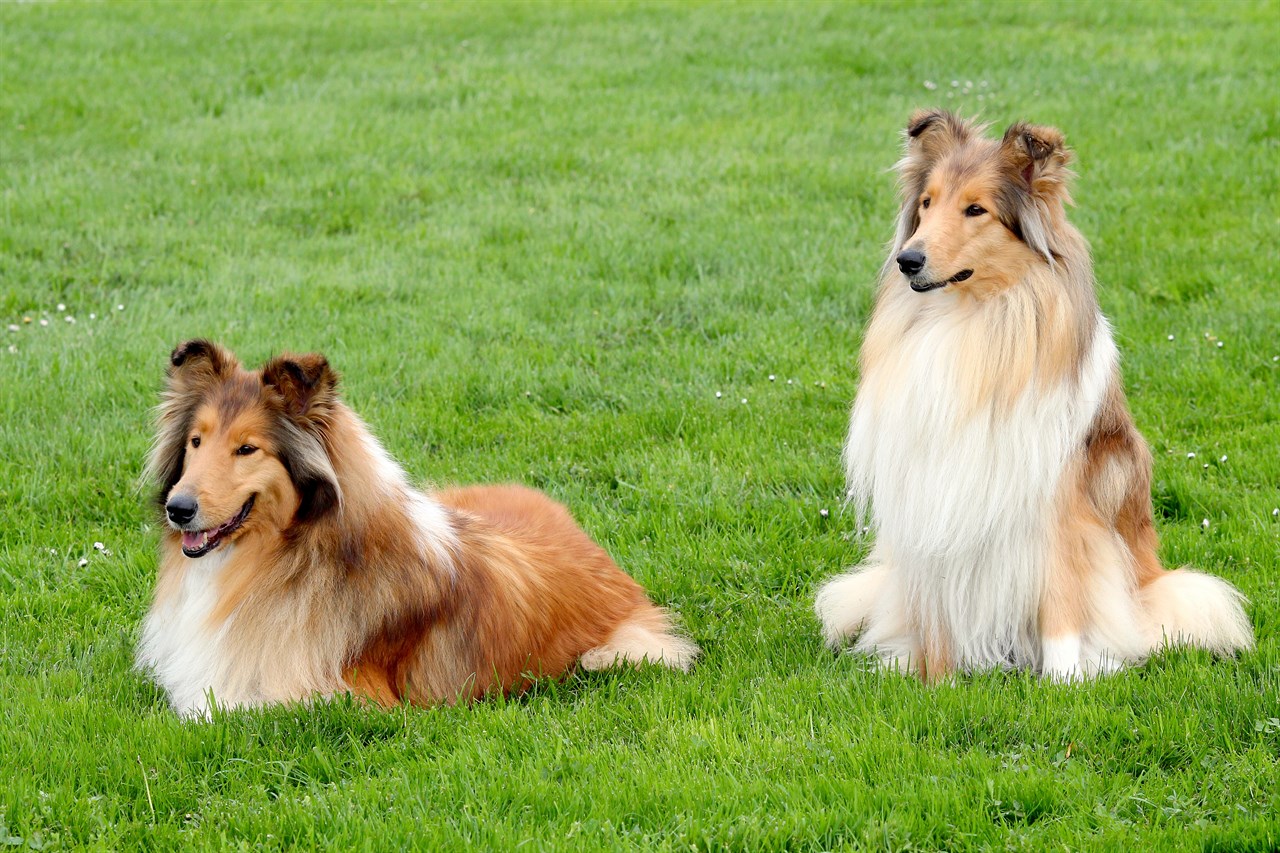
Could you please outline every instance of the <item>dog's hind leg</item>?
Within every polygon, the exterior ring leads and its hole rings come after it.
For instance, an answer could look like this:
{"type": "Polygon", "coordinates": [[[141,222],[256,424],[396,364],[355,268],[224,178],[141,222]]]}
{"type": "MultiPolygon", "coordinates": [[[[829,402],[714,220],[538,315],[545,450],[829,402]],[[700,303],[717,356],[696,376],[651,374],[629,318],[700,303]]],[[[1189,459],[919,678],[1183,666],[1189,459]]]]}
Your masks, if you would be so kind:
{"type": "Polygon", "coordinates": [[[1095,513],[1083,498],[1077,479],[1067,485],[1064,505],[1057,523],[1038,611],[1040,674],[1053,681],[1074,681],[1085,677],[1082,642],[1085,628],[1089,618],[1089,573],[1094,570],[1094,545],[1105,532],[1095,513]]]}
{"type": "Polygon", "coordinates": [[[1115,529],[1119,541],[1131,559],[1136,582],[1136,604],[1147,651],[1156,651],[1163,645],[1185,644],[1200,647],[1224,656],[1254,647],[1253,633],[1245,608],[1245,597],[1226,581],[1187,569],[1167,571],[1160,564],[1151,501],[1151,454],[1125,414],[1123,438],[1113,440],[1113,451],[1122,464],[1110,466],[1127,474],[1123,487],[1113,490],[1123,496],[1115,503],[1115,529]]]}
{"type": "MultiPolygon", "coordinates": [[[[1122,665],[1141,661],[1147,651],[1134,594],[1134,572],[1139,570],[1122,537],[1099,516],[1096,499],[1091,499],[1086,482],[1076,470],[1066,483],[1039,608],[1040,672],[1046,678],[1066,682],[1114,671],[1122,665]]],[[[1096,477],[1091,481],[1096,495],[1099,484],[1096,477]]]]}

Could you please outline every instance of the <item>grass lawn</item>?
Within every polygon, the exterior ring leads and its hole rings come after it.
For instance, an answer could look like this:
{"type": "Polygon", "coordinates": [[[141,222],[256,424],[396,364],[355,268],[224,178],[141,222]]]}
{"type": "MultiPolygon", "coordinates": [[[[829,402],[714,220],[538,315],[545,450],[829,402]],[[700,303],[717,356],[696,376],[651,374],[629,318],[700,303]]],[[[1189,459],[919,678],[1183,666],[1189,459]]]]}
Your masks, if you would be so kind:
{"type": "Polygon", "coordinates": [[[927,849],[950,848],[1276,849],[1280,844],[1280,335],[1280,3],[766,4],[7,4],[0,6],[0,846],[395,849],[927,849]],[[911,108],[939,104],[1006,124],[1018,117],[1062,127],[1079,155],[1074,219],[1095,247],[1101,299],[1117,330],[1134,415],[1156,453],[1155,493],[1164,560],[1221,574],[1249,595],[1259,648],[1233,662],[1182,651],[1085,687],[1051,686],[1021,675],[985,675],[934,688],[876,672],[822,647],[810,604],[815,586],[866,552],[841,504],[840,446],[856,384],[856,354],[895,211],[890,167],[911,108]],[[138,481],[167,352],[193,335],[213,336],[254,364],[279,350],[324,351],[343,374],[347,398],[415,477],[432,483],[519,480],[555,494],[659,602],[675,608],[706,654],[690,676],[654,669],[573,676],[516,700],[384,713],[347,703],[224,715],[206,725],[180,723],[130,661],[154,576],[157,519],[138,481]]]}

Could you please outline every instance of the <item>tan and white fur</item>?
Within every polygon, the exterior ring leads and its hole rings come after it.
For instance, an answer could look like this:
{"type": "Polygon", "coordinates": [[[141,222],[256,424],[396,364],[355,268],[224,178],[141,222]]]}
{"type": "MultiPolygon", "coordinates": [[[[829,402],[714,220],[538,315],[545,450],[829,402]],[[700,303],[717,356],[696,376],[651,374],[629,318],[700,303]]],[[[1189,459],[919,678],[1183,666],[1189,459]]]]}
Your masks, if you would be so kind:
{"type": "Polygon", "coordinates": [[[1225,655],[1252,647],[1252,632],[1239,591],[1221,579],[1186,569],[1166,571],[1159,562],[1150,495],[1152,458],[1126,406],[1111,327],[1099,311],[1088,245],[1065,217],[1071,153],[1057,129],[1017,123],[996,140],[949,112],[914,113],[906,131],[906,154],[899,164],[903,208],[861,352],[861,377],[844,454],[850,499],[876,535],[865,563],[823,585],[815,606],[828,643],[838,647],[853,639],[855,649],[930,681],[961,671],[1022,667],[1061,680],[1091,676],[1140,661],[1165,644],[1191,644],[1225,655]]]}
{"type": "Polygon", "coordinates": [[[193,340],[174,349],[149,468],[167,517],[154,600],[145,621],[136,660],[166,690],[173,708],[185,716],[207,716],[212,707],[235,708],[350,693],[380,704],[448,702],[525,689],[538,677],[559,677],[576,665],[589,669],[645,660],[687,671],[699,649],[673,629],[670,618],[578,527],[565,508],[538,491],[514,485],[465,487],[436,492],[418,491],[336,390],[337,376],[320,354],[279,356],[254,372],[243,370],[232,354],[207,340],[193,340]]]}

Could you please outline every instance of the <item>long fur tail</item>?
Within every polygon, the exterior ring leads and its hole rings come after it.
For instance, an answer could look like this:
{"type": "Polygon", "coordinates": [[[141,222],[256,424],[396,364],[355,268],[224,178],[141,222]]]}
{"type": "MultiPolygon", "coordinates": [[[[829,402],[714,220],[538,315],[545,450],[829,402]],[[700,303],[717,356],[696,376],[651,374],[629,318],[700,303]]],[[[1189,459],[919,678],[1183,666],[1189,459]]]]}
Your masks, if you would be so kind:
{"type": "Polygon", "coordinates": [[[616,628],[603,644],[587,651],[578,660],[585,670],[597,670],[624,663],[637,664],[644,662],[656,663],[687,672],[700,652],[699,646],[676,632],[668,614],[660,608],[646,605],[639,608],[616,628]]]}
{"type": "Polygon", "coordinates": [[[1144,608],[1149,617],[1154,646],[1169,645],[1191,645],[1204,648],[1222,656],[1229,656],[1239,651],[1251,649],[1254,643],[1251,625],[1244,609],[1247,600],[1238,590],[1224,580],[1187,569],[1166,572],[1142,588],[1139,593],[1144,608]]]}

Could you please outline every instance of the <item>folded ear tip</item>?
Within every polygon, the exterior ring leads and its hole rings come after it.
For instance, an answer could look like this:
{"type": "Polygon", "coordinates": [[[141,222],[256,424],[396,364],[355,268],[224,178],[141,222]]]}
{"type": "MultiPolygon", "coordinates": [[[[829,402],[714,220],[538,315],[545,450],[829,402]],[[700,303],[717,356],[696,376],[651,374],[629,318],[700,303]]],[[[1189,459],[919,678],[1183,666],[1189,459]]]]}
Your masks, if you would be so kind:
{"type": "Polygon", "coordinates": [[[961,120],[953,114],[946,111],[934,108],[936,109],[916,109],[909,118],[907,126],[907,134],[909,138],[916,139],[929,128],[940,122],[945,122],[957,127],[962,124],[961,120]]]}
{"type": "Polygon", "coordinates": [[[192,339],[177,345],[170,353],[170,362],[172,366],[179,367],[191,356],[206,349],[208,342],[202,339],[192,339]]]}
{"type": "Polygon", "coordinates": [[[287,363],[290,370],[309,386],[314,386],[333,373],[328,361],[322,353],[312,353],[295,357],[287,363]]]}
{"type": "Polygon", "coordinates": [[[273,387],[284,399],[290,410],[296,415],[306,415],[317,401],[328,400],[338,383],[338,375],[330,366],[324,355],[318,353],[302,354],[285,353],[271,359],[262,367],[261,378],[264,385],[273,387]]]}
{"type": "Polygon", "coordinates": [[[914,138],[918,136],[931,123],[938,118],[937,112],[933,110],[917,109],[911,113],[908,121],[906,130],[909,137],[914,138]]]}
{"type": "Polygon", "coordinates": [[[171,351],[169,358],[171,368],[179,368],[190,361],[202,358],[208,359],[212,364],[215,371],[221,371],[227,362],[234,364],[234,358],[215,343],[205,338],[194,338],[180,344],[171,351]]]}
{"type": "Polygon", "coordinates": [[[1042,160],[1056,153],[1061,153],[1070,156],[1065,146],[1065,135],[1055,127],[1033,125],[1023,122],[1016,122],[1009,126],[1004,135],[1005,143],[1015,140],[1022,145],[1028,156],[1036,160],[1042,160]]]}
{"type": "Polygon", "coordinates": [[[1021,121],[1017,121],[1010,124],[1006,129],[1002,137],[1002,141],[1007,142],[1012,140],[1021,138],[1026,133],[1030,126],[1025,122],[1021,121]]]}

